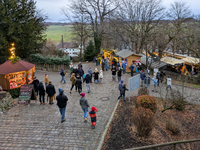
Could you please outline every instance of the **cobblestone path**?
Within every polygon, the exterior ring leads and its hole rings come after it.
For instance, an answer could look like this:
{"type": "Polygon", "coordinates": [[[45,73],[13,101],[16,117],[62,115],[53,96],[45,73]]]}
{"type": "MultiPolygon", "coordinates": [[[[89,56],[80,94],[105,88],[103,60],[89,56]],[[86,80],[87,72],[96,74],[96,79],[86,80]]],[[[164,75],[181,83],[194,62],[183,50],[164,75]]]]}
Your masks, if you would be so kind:
{"type": "MultiPolygon", "coordinates": [[[[61,77],[58,72],[54,72],[36,71],[36,75],[39,80],[44,80],[44,75],[46,72],[49,76],[49,79],[56,88],[56,92],[58,93],[58,88],[62,88],[69,99],[66,110],[66,122],[61,123],[61,116],[55,100],[53,105],[45,104],[47,105],[40,105],[39,102],[31,101],[30,107],[22,105],[13,107],[7,112],[1,115],[0,116],[0,150],[8,149],[13,150],[35,150],[56,149],[60,150],[64,149],[69,150],[94,150],[97,148],[105,127],[114,108],[117,102],[117,98],[119,94],[118,87],[118,82],[111,81],[111,71],[104,71],[104,75],[103,84],[91,84],[91,93],[87,93],[87,89],[85,84],[83,84],[83,92],[86,93],[86,97],[88,100],[90,107],[95,106],[98,108],[97,115],[97,125],[95,129],[90,129],[90,117],[88,117],[88,123],[83,123],[83,113],[81,108],[79,104],[80,95],[73,88],[72,94],[69,94],[69,90],[71,86],[71,84],[68,73],[65,78],[67,82],[66,84],[60,84],[61,77]]],[[[91,65],[93,71],[96,66],[92,63],[87,63],[82,66],[86,73],[89,67],[91,65]]],[[[200,90],[186,89],[187,92],[191,92],[200,97],[200,90]]],[[[129,74],[127,74],[122,77],[127,85],[128,85],[129,74]]],[[[150,90],[150,95],[155,96],[159,96],[159,93],[151,92],[150,90]]],[[[137,95],[137,90],[131,92],[131,96],[137,95]]],[[[161,90],[165,93],[165,85],[161,85],[161,90]]],[[[152,90],[152,85],[148,88],[152,90]]],[[[128,96],[128,91],[125,95],[128,96]]]]}

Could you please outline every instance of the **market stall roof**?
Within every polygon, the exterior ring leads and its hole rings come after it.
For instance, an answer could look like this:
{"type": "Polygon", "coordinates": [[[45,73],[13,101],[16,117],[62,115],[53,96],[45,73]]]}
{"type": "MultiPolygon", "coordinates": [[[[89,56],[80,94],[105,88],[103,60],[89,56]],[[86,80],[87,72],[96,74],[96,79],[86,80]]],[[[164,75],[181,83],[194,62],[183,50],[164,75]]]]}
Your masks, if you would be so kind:
{"type": "Polygon", "coordinates": [[[10,60],[7,61],[1,65],[0,66],[0,74],[4,74],[3,75],[16,72],[27,71],[33,68],[35,65],[25,61],[21,60],[13,64],[12,64],[10,60]]]}
{"type": "Polygon", "coordinates": [[[171,57],[164,57],[159,60],[161,61],[171,65],[180,64],[185,62],[183,60],[179,60],[171,57]]]}
{"type": "Polygon", "coordinates": [[[123,58],[125,58],[131,55],[137,55],[141,57],[143,56],[139,54],[135,54],[135,53],[128,50],[122,50],[118,52],[115,54],[123,58]]]}
{"type": "Polygon", "coordinates": [[[182,59],[180,59],[188,63],[193,64],[195,65],[200,63],[200,59],[199,58],[187,57],[182,59]]]}

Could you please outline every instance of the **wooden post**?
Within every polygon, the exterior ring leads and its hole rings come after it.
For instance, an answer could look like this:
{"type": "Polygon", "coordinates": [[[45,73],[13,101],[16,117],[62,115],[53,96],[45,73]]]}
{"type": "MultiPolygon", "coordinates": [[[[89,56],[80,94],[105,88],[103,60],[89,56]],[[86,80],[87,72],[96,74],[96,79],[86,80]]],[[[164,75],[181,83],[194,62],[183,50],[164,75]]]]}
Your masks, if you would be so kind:
{"type": "Polygon", "coordinates": [[[173,146],[174,150],[176,150],[176,144],[173,144],[173,146]]]}

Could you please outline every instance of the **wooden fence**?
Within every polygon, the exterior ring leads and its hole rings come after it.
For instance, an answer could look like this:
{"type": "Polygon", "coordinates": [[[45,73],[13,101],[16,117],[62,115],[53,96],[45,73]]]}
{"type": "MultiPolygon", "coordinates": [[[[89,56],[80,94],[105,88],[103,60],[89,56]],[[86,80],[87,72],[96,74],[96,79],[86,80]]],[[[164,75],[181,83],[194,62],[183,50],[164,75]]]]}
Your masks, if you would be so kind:
{"type": "Polygon", "coordinates": [[[35,64],[36,70],[42,70],[46,71],[59,72],[61,69],[62,67],[65,71],[69,71],[69,66],[67,65],[57,65],[53,64],[55,65],[43,64],[35,64]]]}
{"type": "MultiPolygon", "coordinates": [[[[146,150],[154,148],[167,146],[172,145],[173,145],[173,150],[176,150],[176,145],[179,144],[185,143],[198,142],[200,141],[200,139],[192,139],[194,140],[190,140],[178,141],[171,142],[160,144],[152,145],[140,147],[135,148],[125,149],[126,150],[146,150]]],[[[196,147],[197,149],[200,147],[196,147]]]]}

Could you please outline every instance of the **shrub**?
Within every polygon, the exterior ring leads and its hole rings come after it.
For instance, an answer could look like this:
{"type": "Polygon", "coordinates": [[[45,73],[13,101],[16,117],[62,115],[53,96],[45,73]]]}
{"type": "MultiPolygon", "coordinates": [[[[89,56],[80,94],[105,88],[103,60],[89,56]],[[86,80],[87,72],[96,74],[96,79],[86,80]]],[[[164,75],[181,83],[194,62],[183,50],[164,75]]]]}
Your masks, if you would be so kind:
{"type": "Polygon", "coordinates": [[[147,95],[141,95],[143,96],[139,96],[137,99],[136,104],[137,109],[139,107],[143,107],[147,109],[149,109],[153,111],[155,113],[157,109],[157,101],[154,97],[147,95]]]}
{"type": "Polygon", "coordinates": [[[143,108],[144,107],[141,107],[137,108],[133,113],[133,117],[132,115],[133,122],[137,129],[137,131],[139,135],[140,136],[145,137],[149,136],[153,128],[154,122],[154,114],[151,110],[143,108]]]}
{"type": "Polygon", "coordinates": [[[149,90],[147,88],[143,87],[138,90],[138,94],[139,96],[142,95],[149,95],[149,90]]]}
{"type": "Polygon", "coordinates": [[[20,89],[21,88],[14,88],[16,89],[9,90],[10,95],[11,93],[12,98],[16,98],[19,97],[20,89]]]}
{"type": "Polygon", "coordinates": [[[170,119],[167,119],[166,124],[166,129],[170,131],[171,131],[172,134],[179,134],[181,131],[181,124],[177,122],[171,117],[170,119]]]}

